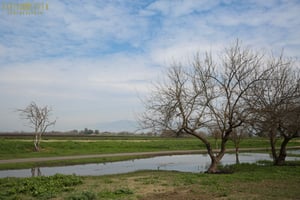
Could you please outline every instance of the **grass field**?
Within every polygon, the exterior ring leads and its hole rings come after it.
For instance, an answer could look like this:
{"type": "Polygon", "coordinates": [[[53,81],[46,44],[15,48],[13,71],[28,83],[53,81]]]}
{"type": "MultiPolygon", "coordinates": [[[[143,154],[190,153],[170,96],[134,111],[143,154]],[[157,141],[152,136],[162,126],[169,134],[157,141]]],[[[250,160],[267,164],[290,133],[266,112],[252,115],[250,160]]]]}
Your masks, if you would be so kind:
{"type": "MultiPolygon", "coordinates": [[[[103,139],[86,139],[70,137],[71,138],[60,138],[50,139],[48,138],[42,141],[41,145],[42,149],[40,152],[34,152],[32,140],[28,139],[10,139],[4,138],[0,139],[0,159],[26,158],[35,157],[65,156],[70,155],[102,154],[109,153],[141,152],[161,151],[168,150],[194,150],[205,149],[204,145],[197,139],[191,138],[151,138],[128,137],[125,139],[116,138],[116,139],[107,138],[103,139]]],[[[240,146],[241,148],[262,147],[270,148],[268,140],[259,138],[253,138],[251,139],[246,139],[242,140],[240,146]]],[[[289,146],[295,146],[300,145],[300,140],[293,139],[289,144],[289,146]]],[[[234,146],[232,142],[228,140],[227,148],[233,148],[234,146]]],[[[213,138],[211,141],[214,147],[214,143],[213,138]]]]}
{"type": "Polygon", "coordinates": [[[293,162],[293,165],[277,167],[269,165],[261,166],[253,164],[246,164],[230,166],[226,168],[234,173],[230,174],[216,174],[190,173],[163,171],[144,171],[126,174],[94,177],[87,177],[67,176],[59,175],[48,177],[18,178],[6,178],[0,179],[0,199],[67,199],[71,200],[80,199],[116,199],[147,200],[168,199],[172,200],[201,199],[267,199],[290,200],[299,199],[300,195],[299,187],[300,183],[300,162],[293,162]]]}

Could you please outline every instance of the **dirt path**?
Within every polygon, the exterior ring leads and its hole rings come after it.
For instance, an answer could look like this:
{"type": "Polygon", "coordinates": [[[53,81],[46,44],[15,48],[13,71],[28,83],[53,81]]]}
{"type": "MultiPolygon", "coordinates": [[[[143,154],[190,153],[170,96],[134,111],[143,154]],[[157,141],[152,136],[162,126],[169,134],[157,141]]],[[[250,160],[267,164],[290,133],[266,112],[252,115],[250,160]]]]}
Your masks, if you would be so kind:
{"type": "MultiPolygon", "coordinates": [[[[131,156],[154,156],[171,155],[190,154],[194,154],[205,153],[208,151],[204,150],[177,150],[175,151],[169,151],[149,152],[142,152],[122,153],[98,154],[88,155],[67,156],[51,157],[28,158],[12,159],[0,160],[0,164],[15,163],[36,162],[50,161],[59,160],[70,160],[75,159],[96,158],[114,157],[131,156]]],[[[271,150],[268,148],[242,148],[238,151],[243,152],[262,151],[266,151],[271,150]]],[[[289,147],[286,149],[300,149],[300,146],[295,146],[293,147],[289,147]]],[[[235,152],[235,149],[227,149],[226,153],[227,152],[235,152]]]]}

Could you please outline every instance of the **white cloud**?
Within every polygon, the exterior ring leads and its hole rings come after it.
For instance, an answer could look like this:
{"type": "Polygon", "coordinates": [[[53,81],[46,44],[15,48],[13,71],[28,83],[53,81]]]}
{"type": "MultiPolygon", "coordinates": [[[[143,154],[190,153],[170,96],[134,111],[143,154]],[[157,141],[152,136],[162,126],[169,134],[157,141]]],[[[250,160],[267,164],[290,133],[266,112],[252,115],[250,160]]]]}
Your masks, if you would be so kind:
{"type": "Polygon", "coordinates": [[[162,1],[156,1],[148,6],[148,9],[154,11],[162,13],[164,16],[171,17],[179,17],[191,14],[196,11],[202,11],[206,10],[211,9],[219,2],[215,1],[205,0],[200,1],[196,1],[172,0],[166,0],[162,1]]]}
{"type": "Polygon", "coordinates": [[[60,118],[59,128],[67,127],[71,129],[72,124],[83,125],[89,122],[102,121],[132,117],[132,110],[141,109],[137,93],[143,95],[148,92],[149,83],[156,80],[161,69],[175,61],[188,62],[196,52],[203,52],[207,51],[218,52],[238,38],[242,40],[245,45],[249,45],[257,49],[263,48],[267,50],[280,51],[283,47],[289,56],[300,56],[300,40],[299,3],[295,1],[289,1],[283,2],[254,0],[245,2],[227,1],[179,1],[165,0],[148,2],[140,1],[104,1],[82,2],[78,1],[66,2],[54,0],[48,2],[50,9],[42,16],[10,16],[0,13],[0,91],[3,96],[0,100],[0,116],[8,116],[1,119],[0,127],[12,127],[11,122],[15,117],[15,113],[11,112],[12,108],[22,107],[33,100],[54,106],[60,118]]]}
{"type": "MultiPolygon", "coordinates": [[[[91,89],[100,90],[113,90],[112,93],[117,93],[118,91],[127,92],[133,92],[135,86],[142,89],[144,84],[153,78],[157,72],[154,68],[149,67],[146,58],[140,56],[126,55],[128,54],[122,55],[118,54],[105,57],[92,59],[79,58],[77,59],[63,59],[39,61],[28,63],[21,63],[17,65],[8,65],[2,68],[0,76],[0,81],[4,84],[11,84],[21,88],[24,87],[37,88],[42,91],[45,86],[48,89],[59,87],[74,93],[73,88],[77,90],[87,90],[91,89]]],[[[72,98],[74,97],[68,93],[69,97],[72,98]]]]}
{"type": "Polygon", "coordinates": [[[110,2],[100,1],[102,2],[77,3],[78,4],[72,3],[66,5],[59,2],[52,2],[48,4],[53,5],[54,9],[48,9],[50,10],[48,14],[50,19],[58,22],[62,20],[65,25],[65,30],[68,34],[73,35],[79,39],[96,39],[111,40],[128,42],[132,42],[136,37],[140,37],[141,33],[146,26],[147,22],[140,17],[137,17],[131,13],[131,8],[127,7],[126,8],[126,4],[121,4],[118,2],[110,2]]]}

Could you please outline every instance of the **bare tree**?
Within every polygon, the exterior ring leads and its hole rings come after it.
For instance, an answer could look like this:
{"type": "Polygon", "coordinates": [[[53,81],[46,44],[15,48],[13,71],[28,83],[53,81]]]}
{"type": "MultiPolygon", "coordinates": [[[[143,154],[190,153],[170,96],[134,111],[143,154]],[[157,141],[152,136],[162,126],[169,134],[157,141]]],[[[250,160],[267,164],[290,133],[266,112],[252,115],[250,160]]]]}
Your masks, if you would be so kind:
{"type": "Polygon", "coordinates": [[[155,86],[149,99],[145,102],[146,110],[142,117],[142,123],[146,128],[154,127],[162,130],[169,129],[184,134],[193,135],[204,143],[211,160],[211,164],[208,170],[209,174],[218,172],[217,165],[225,154],[226,144],[230,135],[234,129],[240,126],[246,121],[248,109],[245,107],[244,96],[249,88],[256,82],[263,78],[266,70],[261,71],[260,68],[262,56],[253,52],[246,48],[242,48],[238,41],[230,48],[225,50],[220,62],[215,62],[210,54],[206,54],[202,60],[198,54],[194,59],[191,67],[184,68],[181,64],[173,65],[170,69],[167,76],[167,81],[155,86]],[[215,154],[210,143],[204,135],[198,134],[202,127],[210,129],[212,127],[216,128],[221,134],[221,145],[219,150],[215,154]]]}
{"type": "Polygon", "coordinates": [[[52,109],[48,107],[50,106],[39,107],[35,102],[31,102],[25,109],[17,109],[17,110],[22,118],[28,121],[29,124],[34,130],[35,135],[34,140],[34,145],[35,151],[40,151],[40,145],[42,134],[44,134],[47,128],[50,126],[54,125],[56,122],[56,120],[53,121],[49,119],[52,109]]]}
{"type": "Polygon", "coordinates": [[[208,60],[209,65],[204,65],[200,61],[195,65],[197,78],[204,87],[205,89],[205,98],[210,99],[207,104],[208,112],[212,121],[210,126],[217,128],[221,134],[221,141],[220,150],[214,155],[210,153],[209,154],[213,162],[208,170],[213,172],[217,170],[217,165],[224,155],[226,148],[226,144],[234,129],[236,129],[241,126],[248,120],[249,110],[245,103],[245,98],[247,91],[253,87],[257,81],[265,79],[269,72],[269,68],[262,67],[264,63],[263,60],[263,56],[256,52],[255,52],[248,48],[243,48],[238,41],[224,52],[219,63],[213,64],[212,56],[206,56],[206,60],[208,60]],[[208,75],[210,81],[206,81],[208,75]]]}
{"type": "Polygon", "coordinates": [[[299,68],[296,69],[290,59],[284,58],[282,54],[279,58],[271,58],[268,63],[268,64],[273,70],[269,78],[265,80],[262,80],[256,84],[250,91],[249,96],[249,104],[252,110],[252,120],[251,122],[253,126],[261,135],[265,135],[269,137],[274,163],[276,165],[280,165],[284,164],[286,155],[286,146],[292,138],[299,137],[300,129],[300,77],[299,68]],[[280,149],[277,152],[276,145],[277,141],[281,141],[280,149]]]}

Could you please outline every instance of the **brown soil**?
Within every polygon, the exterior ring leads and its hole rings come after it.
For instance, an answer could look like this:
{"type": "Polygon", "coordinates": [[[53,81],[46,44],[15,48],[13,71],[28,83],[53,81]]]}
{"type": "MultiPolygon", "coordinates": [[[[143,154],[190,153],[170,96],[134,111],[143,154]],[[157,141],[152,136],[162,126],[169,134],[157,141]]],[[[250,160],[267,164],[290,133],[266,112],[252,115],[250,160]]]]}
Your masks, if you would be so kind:
{"type": "Polygon", "coordinates": [[[162,193],[154,193],[147,195],[142,198],[139,199],[142,200],[159,200],[157,199],[164,200],[203,200],[211,199],[214,197],[205,194],[197,193],[192,190],[184,189],[179,189],[175,191],[173,191],[162,193]]]}

